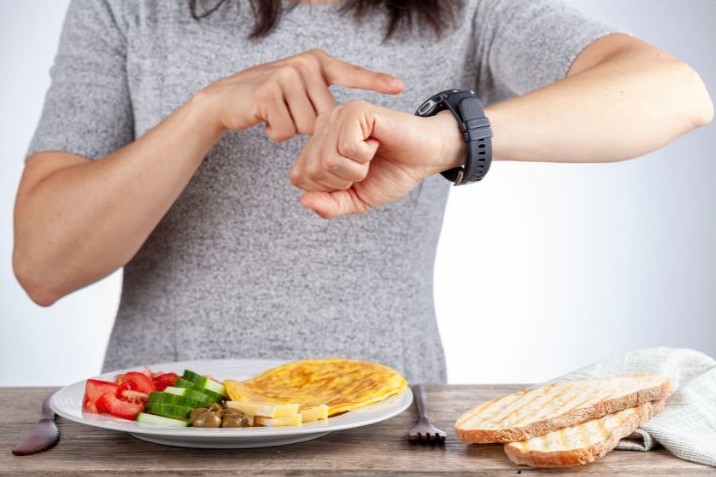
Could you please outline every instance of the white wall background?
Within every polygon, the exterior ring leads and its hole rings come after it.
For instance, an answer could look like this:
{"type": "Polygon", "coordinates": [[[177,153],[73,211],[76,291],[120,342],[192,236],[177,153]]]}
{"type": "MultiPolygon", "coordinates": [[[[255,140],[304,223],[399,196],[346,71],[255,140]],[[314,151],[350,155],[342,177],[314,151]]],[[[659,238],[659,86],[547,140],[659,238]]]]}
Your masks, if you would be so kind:
{"type": "MultiPolygon", "coordinates": [[[[451,382],[531,382],[545,379],[612,354],[643,346],[662,345],[691,347],[716,357],[716,133],[714,123],[649,156],[629,162],[609,165],[495,164],[484,184],[453,190],[436,264],[436,304],[447,355],[451,382]],[[465,249],[482,251],[463,255],[465,249]]],[[[61,385],[98,373],[118,301],[120,273],[72,295],[46,310],[36,306],[25,296],[11,273],[12,207],[24,153],[41,110],[67,0],[0,0],[0,385],[61,385]]],[[[577,8],[663,48],[690,63],[702,74],[712,94],[716,94],[716,32],[716,1],[705,0],[567,0],[577,8]]]]}

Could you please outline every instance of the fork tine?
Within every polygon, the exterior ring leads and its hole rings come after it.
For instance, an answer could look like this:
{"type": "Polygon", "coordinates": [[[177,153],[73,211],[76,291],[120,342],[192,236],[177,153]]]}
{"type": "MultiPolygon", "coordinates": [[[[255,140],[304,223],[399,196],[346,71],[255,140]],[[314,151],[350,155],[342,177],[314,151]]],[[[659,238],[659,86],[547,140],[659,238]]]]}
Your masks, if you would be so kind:
{"type": "Polygon", "coordinates": [[[415,399],[415,403],[418,411],[419,419],[418,423],[408,432],[408,438],[411,442],[427,444],[440,444],[445,442],[446,438],[446,434],[442,431],[431,424],[427,416],[426,410],[427,406],[427,400],[424,388],[422,384],[418,384],[412,387],[415,399]]]}

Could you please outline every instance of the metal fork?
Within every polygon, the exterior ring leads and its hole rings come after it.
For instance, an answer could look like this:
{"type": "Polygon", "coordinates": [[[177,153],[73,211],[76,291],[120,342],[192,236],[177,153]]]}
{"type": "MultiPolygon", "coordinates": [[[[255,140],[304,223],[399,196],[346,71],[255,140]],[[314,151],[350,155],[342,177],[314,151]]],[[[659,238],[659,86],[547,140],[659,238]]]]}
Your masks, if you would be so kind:
{"type": "Polygon", "coordinates": [[[12,453],[17,456],[23,456],[33,454],[47,450],[55,446],[58,442],[60,438],[60,432],[54,420],[56,415],[49,404],[54,393],[53,390],[45,399],[42,405],[41,418],[35,426],[16,447],[12,449],[12,453]]]}
{"type": "Polygon", "coordinates": [[[419,415],[419,422],[409,431],[408,436],[409,441],[421,443],[432,443],[443,444],[446,439],[446,433],[431,424],[427,416],[427,399],[423,384],[418,384],[413,386],[413,391],[417,408],[419,415]]]}

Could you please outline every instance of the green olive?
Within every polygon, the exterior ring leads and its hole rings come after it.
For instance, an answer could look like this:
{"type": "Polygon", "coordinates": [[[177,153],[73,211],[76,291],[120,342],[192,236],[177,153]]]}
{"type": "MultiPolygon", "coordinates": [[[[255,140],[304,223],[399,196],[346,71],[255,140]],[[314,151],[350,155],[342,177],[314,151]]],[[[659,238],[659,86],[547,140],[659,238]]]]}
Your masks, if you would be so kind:
{"type": "Polygon", "coordinates": [[[238,411],[231,409],[227,409],[223,414],[222,427],[228,428],[249,427],[249,422],[247,417],[242,413],[238,411]]]}
{"type": "Polygon", "coordinates": [[[194,420],[204,416],[209,410],[206,408],[196,408],[191,411],[190,418],[191,421],[195,421],[194,420]]]}
{"type": "Polygon", "coordinates": [[[211,428],[216,428],[221,427],[222,423],[222,418],[218,414],[211,412],[207,412],[200,415],[195,419],[192,420],[192,426],[196,427],[211,428]]]}

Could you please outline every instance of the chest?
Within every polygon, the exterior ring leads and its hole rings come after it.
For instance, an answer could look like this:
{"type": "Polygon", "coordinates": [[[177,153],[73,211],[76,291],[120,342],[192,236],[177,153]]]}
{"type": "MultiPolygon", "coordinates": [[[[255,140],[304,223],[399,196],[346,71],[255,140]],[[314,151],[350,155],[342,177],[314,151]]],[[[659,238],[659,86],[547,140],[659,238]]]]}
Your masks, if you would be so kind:
{"type": "Polygon", "coordinates": [[[276,29],[264,39],[248,39],[255,19],[247,2],[229,2],[229,7],[199,21],[193,19],[183,2],[152,2],[128,24],[129,50],[127,64],[129,86],[135,115],[135,135],[140,135],[189,99],[191,95],[212,82],[249,67],[279,60],[313,48],[320,48],[338,59],[370,69],[396,75],[404,80],[406,88],[400,95],[390,96],[332,86],[333,93],[339,103],[354,99],[361,99],[404,111],[413,111],[422,100],[440,90],[455,87],[472,87],[470,58],[471,34],[463,19],[439,40],[428,30],[384,41],[387,18],[381,13],[369,14],[359,23],[350,12],[342,15],[336,7],[304,6],[284,10],[276,29]]]}

